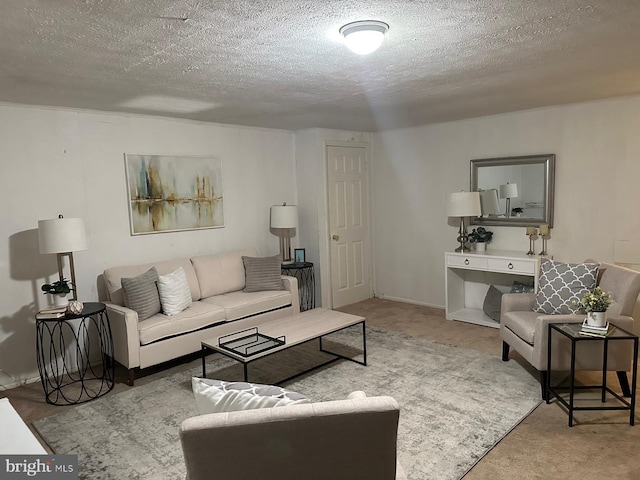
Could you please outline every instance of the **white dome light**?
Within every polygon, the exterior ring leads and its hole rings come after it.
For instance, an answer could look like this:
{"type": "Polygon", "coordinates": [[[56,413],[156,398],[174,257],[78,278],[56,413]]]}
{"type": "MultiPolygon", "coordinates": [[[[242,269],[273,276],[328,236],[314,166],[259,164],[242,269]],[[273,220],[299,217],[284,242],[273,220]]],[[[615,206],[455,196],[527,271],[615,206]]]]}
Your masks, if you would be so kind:
{"type": "Polygon", "coordinates": [[[383,22],[371,20],[359,21],[350,23],[340,28],[339,32],[343,35],[345,43],[350,50],[359,55],[365,55],[373,52],[379,48],[383,41],[385,33],[389,30],[389,25],[383,22]]]}

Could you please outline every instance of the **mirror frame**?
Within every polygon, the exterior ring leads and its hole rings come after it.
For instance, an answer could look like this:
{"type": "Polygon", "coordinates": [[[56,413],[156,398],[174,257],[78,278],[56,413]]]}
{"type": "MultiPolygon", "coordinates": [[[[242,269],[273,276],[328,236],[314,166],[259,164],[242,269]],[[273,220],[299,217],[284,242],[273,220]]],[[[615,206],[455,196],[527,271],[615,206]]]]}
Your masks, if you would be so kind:
{"type": "Polygon", "coordinates": [[[544,203],[543,214],[544,218],[528,219],[520,217],[500,218],[483,218],[479,217],[471,218],[471,224],[480,225],[507,226],[537,226],[544,223],[548,224],[550,228],[553,227],[554,199],[555,171],[555,154],[543,154],[536,155],[481,159],[475,159],[470,161],[470,191],[474,192],[478,190],[478,169],[484,167],[539,164],[544,165],[544,203]]]}

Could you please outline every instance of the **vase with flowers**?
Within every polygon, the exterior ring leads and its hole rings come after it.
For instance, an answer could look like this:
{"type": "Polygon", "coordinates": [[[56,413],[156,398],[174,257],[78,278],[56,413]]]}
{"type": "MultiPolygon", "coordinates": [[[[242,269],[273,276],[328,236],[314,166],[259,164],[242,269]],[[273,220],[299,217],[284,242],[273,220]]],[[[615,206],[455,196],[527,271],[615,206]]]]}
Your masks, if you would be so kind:
{"type": "Polygon", "coordinates": [[[587,324],[593,326],[597,326],[601,327],[606,325],[606,312],[612,301],[611,295],[603,290],[599,287],[597,287],[591,292],[585,293],[580,302],[582,308],[587,314],[587,324]]]}
{"type": "Polygon", "coordinates": [[[483,227],[479,227],[473,229],[471,233],[468,236],[470,243],[475,244],[475,251],[485,251],[485,245],[490,242],[492,238],[493,232],[487,230],[483,227]]]}

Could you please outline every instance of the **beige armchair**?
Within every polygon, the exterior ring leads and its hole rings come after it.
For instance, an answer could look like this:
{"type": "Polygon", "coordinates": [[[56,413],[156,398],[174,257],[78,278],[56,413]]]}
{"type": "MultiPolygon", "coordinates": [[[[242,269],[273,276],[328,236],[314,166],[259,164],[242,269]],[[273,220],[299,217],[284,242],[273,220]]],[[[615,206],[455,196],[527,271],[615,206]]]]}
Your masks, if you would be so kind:
{"type": "MultiPolygon", "coordinates": [[[[547,398],[546,388],[548,339],[548,323],[582,322],[586,315],[547,315],[533,311],[536,294],[503,294],[502,299],[500,334],[503,341],[502,360],[508,362],[510,347],[515,350],[540,373],[542,397],[547,398]]],[[[640,289],[640,273],[620,266],[603,263],[600,267],[600,272],[598,284],[601,288],[612,295],[613,302],[607,311],[607,320],[611,323],[633,333],[633,312],[640,289]]],[[[626,372],[630,371],[632,350],[620,344],[621,348],[609,349],[607,369],[617,372],[621,388],[624,396],[630,396],[630,389],[626,372]]],[[[576,370],[602,370],[602,342],[589,342],[582,345],[576,357],[576,370]]],[[[569,356],[564,348],[553,348],[552,364],[554,369],[569,370],[569,356]]]]}
{"type": "Polygon", "coordinates": [[[231,479],[238,480],[327,480],[389,480],[406,478],[396,459],[397,430],[399,418],[399,406],[392,397],[367,397],[361,392],[354,392],[345,400],[203,415],[185,420],[181,425],[180,436],[189,480],[231,479]]]}

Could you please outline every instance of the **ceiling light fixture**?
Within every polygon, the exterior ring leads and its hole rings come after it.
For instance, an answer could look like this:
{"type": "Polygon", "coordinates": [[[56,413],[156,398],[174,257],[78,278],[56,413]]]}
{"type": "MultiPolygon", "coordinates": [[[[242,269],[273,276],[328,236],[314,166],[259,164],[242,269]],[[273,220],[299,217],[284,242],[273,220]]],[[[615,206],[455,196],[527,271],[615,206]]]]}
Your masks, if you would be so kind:
{"type": "Polygon", "coordinates": [[[360,55],[366,55],[373,52],[379,48],[383,41],[385,33],[389,30],[389,25],[383,22],[372,20],[366,20],[349,23],[341,27],[339,31],[343,37],[348,48],[353,52],[360,55]]]}

